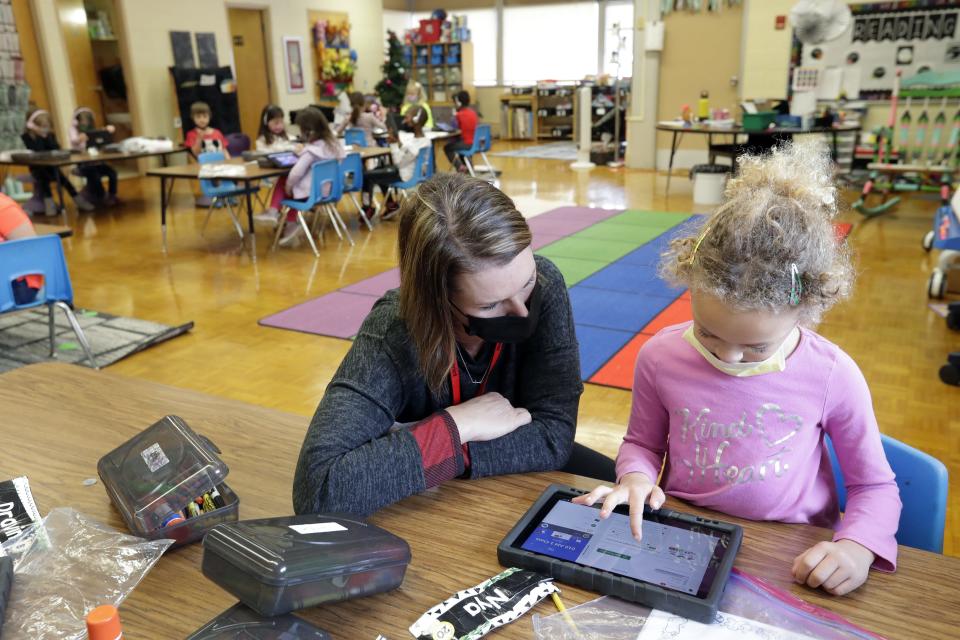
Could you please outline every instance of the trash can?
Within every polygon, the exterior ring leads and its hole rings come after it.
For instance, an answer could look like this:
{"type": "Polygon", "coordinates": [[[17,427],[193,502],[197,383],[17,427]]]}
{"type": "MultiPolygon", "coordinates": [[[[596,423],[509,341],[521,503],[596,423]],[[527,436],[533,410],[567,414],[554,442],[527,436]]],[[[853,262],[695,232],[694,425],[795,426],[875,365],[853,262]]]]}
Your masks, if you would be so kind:
{"type": "Polygon", "coordinates": [[[700,164],[694,166],[689,173],[694,182],[693,193],[693,202],[697,204],[714,205],[721,204],[728,175],[731,171],[731,166],[716,164],[700,164]]]}

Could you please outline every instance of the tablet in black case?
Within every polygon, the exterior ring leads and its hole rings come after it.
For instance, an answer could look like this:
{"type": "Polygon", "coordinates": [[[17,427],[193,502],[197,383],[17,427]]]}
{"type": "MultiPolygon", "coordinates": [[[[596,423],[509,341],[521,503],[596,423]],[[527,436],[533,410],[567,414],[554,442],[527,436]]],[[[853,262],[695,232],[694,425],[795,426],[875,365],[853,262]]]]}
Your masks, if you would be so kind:
{"type": "Polygon", "coordinates": [[[741,526],[664,509],[656,512],[645,506],[642,542],[637,542],[630,533],[627,505],[620,505],[605,521],[599,518],[600,503],[590,507],[571,503],[570,499],[587,492],[553,483],[498,545],[498,560],[505,567],[515,566],[540,572],[562,582],[663,610],[705,623],[712,622],[742,539],[741,526]]]}

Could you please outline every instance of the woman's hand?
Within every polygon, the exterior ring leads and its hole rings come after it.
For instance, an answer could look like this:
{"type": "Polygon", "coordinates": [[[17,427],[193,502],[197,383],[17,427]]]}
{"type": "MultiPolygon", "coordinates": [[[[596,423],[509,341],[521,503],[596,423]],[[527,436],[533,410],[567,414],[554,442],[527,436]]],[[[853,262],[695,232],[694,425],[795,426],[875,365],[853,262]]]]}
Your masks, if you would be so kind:
{"type": "Polygon", "coordinates": [[[797,582],[815,588],[819,587],[834,595],[844,595],[858,588],[867,580],[869,570],[875,559],[875,554],[865,547],[849,539],[842,539],[835,542],[824,541],[813,546],[795,559],[791,570],[797,582]]]}
{"type": "Polygon", "coordinates": [[[489,392],[458,405],[450,406],[446,410],[458,427],[461,443],[492,440],[508,434],[517,428],[531,422],[531,415],[526,409],[514,407],[507,399],[497,392],[489,392]]]}
{"type": "Polygon", "coordinates": [[[305,148],[303,144],[299,143],[296,143],[293,149],[293,151],[297,156],[301,155],[304,149],[305,148]]]}
{"type": "Polygon", "coordinates": [[[112,134],[116,132],[116,128],[115,126],[111,124],[107,124],[105,128],[108,132],[112,134]]]}
{"type": "Polygon", "coordinates": [[[655,510],[660,508],[665,500],[665,496],[662,490],[644,473],[635,472],[625,474],[614,487],[600,486],[589,493],[572,499],[574,503],[590,506],[600,499],[604,499],[600,513],[601,520],[608,518],[616,506],[623,503],[629,504],[631,534],[639,542],[642,538],[642,526],[644,506],[645,501],[655,510]]]}

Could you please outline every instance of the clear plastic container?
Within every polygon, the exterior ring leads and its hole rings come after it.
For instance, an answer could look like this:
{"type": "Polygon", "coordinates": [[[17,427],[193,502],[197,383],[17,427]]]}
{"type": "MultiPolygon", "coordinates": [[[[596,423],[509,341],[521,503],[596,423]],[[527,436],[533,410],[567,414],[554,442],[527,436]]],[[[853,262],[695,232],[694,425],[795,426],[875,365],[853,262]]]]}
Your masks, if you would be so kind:
{"type": "Polygon", "coordinates": [[[98,463],[98,473],[111,499],[134,534],[151,539],[174,538],[176,546],[196,541],[215,525],[238,520],[239,498],[223,481],[230,470],[218,456],[220,452],[212,442],[194,432],[182,419],[176,416],[166,416],[100,459],[98,463]],[[184,510],[188,503],[214,489],[218,490],[225,505],[218,509],[185,520],[172,526],[163,526],[169,517],[184,510]]]}
{"type": "Polygon", "coordinates": [[[186,640],[290,640],[295,638],[299,640],[330,640],[329,634],[315,626],[293,615],[287,615],[270,618],[260,616],[242,604],[237,604],[222,613],[189,636],[186,640]]]}
{"type": "Polygon", "coordinates": [[[404,540],[355,516],[343,514],[318,514],[245,521],[218,526],[209,532],[203,542],[202,573],[261,615],[273,616],[308,607],[370,595],[395,589],[401,584],[411,557],[409,546],[404,540]]]}

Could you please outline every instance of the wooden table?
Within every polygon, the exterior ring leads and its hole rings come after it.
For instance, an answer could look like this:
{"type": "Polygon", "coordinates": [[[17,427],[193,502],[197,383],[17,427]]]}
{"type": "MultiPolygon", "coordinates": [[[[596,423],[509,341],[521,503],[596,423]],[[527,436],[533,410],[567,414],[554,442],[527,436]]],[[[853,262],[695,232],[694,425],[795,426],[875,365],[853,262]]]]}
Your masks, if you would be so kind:
{"type": "MultiPolygon", "coordinates": [[[[69,506],[121,530],[125,526],[100,483],[84,487],[83,480],[96,476],[97,459],[165,414],[175,414],[218,445],[231,471],[226,481],[240,497],[240,518],[247,519],[291,514],[291,481],[308,418],[194,392],[63,364],[39,364],[0,374],[0,438],[0,464],[4,477],[27,475],[42,515],[57,506],[69,506]]],[[[460,589],[470,587],[503,570],[496,561],[496,545],[549,482],[559,482],[591,489],[593,480],[562,473],[541,473],[452,482],[379,511],[371,520],[408,540],[414,556],[402,586],[395,592],[299,612],[337,638],[372,640],[380,632],[392,640],[410,638],[407,627],[427,609],[460,589]]],[[[789,574],[792,559],[815,542],[830,538],[830,531],[807,526],[752,522],[719,516],[742,524],[746,534],[735,565],[889,638],[954,638],[960,625],[960,559],[902,547],[897,574],[872,573],[867,584],[849,596],[838,598],[794,584],[789,574]]],[[[201,544],[195,544],[167,553],[120,608],[126,631],[131,638],[181,638],[234,603],[234,599],[200,574],[201,544]]],[[[494,638],[532,638],[530,615],[495,633],[494,638]]],[[[563,585],[564,600],[571,605],[594,599],[596,594],[563,585]]],[[[668,506],[694,513],[710,513],[669,499],[668,506]]],[[[544,616],[554,612],[548,600],[535,609],[544,616]]]]}
{"type": "Polygon", "coordinates": [[[791,137],[795,135],[818,134],[830,134],[832,141],[832,156],[835,162],[837,158],[837,134],[861,131],[861,124],[840,124],[829,127],[814,127],[805,129],[796,127],[778,127],[757,131],[748,131],[738,124],[731,127],[721,127],[697,123],[687,125],[682,122],[659,122],[656,126],[657,130],[672,133],[671,148],[667,176],[666,190],[665,195],[669,194],[670,183],[675,154],[685,133],[706,135],[708,151],[713,145],[712,140],[714,135],[738,135],[745,134],[763,136],[778,136],[791,137]]]}
{"type": "Polygon", "coordinates": [[[73,233],[72,229],[68,226],[64,226],[41,223],[35,223],[33,226],[37,235],[57,235],[63,238],[71,237],[73,233]]]}
{"type": "Polygon", "coordinates": [[[75,152],[66,157],[60,158],[48,158],[26,159],[22,161],[0,160],[0,166],[47,167],[57,169],[55,176],[59,205],[63,213],[64,224],[67,224],[66,210],[64,206],[63,185],[59,169],[66,166],[89,164],[93,163],[131,160],[149,157],[160,157],[164,168],[168,163],[168,157],[175,154],[188,152],[185,147],[176,147],[168,151],[140,152],[101,152],[94,155],[87,152],[75,152]]]}
{"type": "MultiPolygon", "coordinates": [[[[255,254],[255,236],[251,187],[256,183],[264,179],[286,175],[291,168],[261,167],[254,161],[248,162],[239,157],[226,160],[225,164],[246,165],[244,174],[236,176],[224,176],[222,179],[241,183],[246,192],[246,199],[249,233],[255,254]]],[[[173,186],[176,179],[199,180],[202,164],[191,163],[186,165],[151,169],[145,175],[159,178],[161,182],[161,219],[163,251],[167,251],[166,223],[168,207],[173,186]]],[[[363,160],[383,156],[390,156],[389,148],[369,147],[351,151],[359,152],[363,160]]]]}

